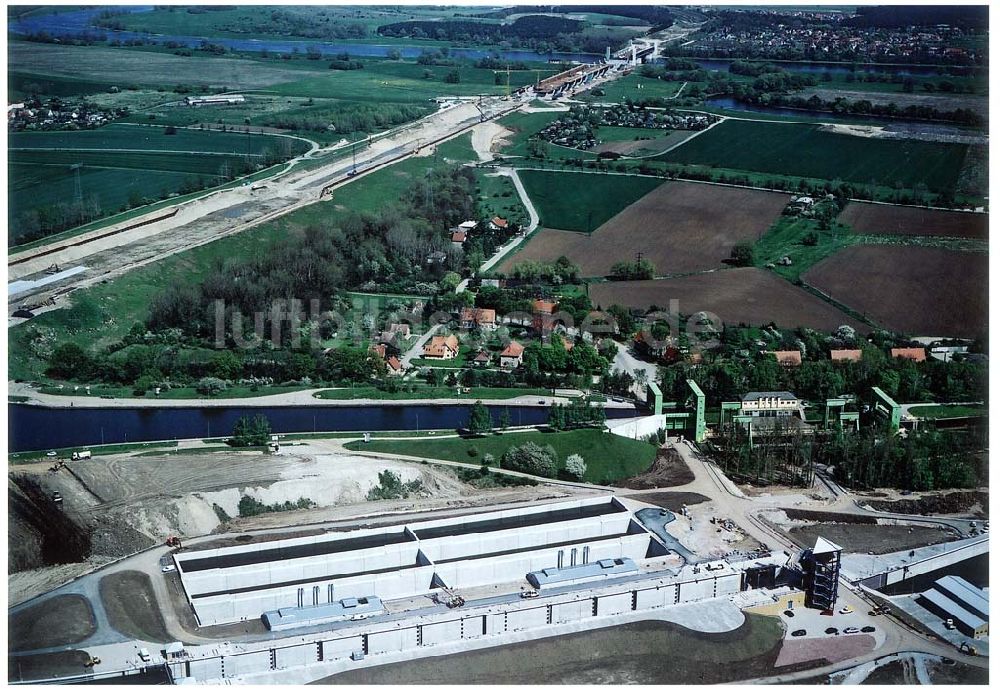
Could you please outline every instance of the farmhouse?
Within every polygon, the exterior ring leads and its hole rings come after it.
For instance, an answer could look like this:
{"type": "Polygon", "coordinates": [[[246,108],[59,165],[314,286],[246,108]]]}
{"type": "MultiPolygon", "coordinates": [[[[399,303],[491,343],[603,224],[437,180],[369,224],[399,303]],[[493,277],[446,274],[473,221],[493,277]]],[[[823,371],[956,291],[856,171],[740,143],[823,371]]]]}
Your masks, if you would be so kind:
{"type": "Polygon", "coordinates": [[[508,220],[498,217],[491,218],[490,224],[491,228],[495,230],[502,230],[507,229],[508,225],[508,220]]]}
{"type": "Polygon", "coordinates": [[[916,362],[924,362],[926,359],[926,349],[922,348],[892,348],[890,352],[892,358],[899,359],[910,360],[916,362]]]}
{"type": "Polygon", "coordinates": [[[832,349],[830,352],[830,359],[834,362],[852,362],[856,363],[861,361],[862,353],[860,349],[832,349]]]}
{"type": "Polygon", "coordinates": [[[434,336],[425,346],[423,350],[423,358],[439,360],[447,360],[454,359],[458,354],[459,346],[459,342],[456,336],[452,335],[446,336],[434,336]]]}
{"type": "Polygon", "coordinates": [[[468,238],[468,232],[464,228],[458,227],[454,227],[449,230],[451,238],[451,242],[458,247],[462,246],[468,238]]]}
{"type": "Polygon", "coordinates": [[[523,359],[524,347],[518,341],[512,341],[509,345],[502,350],[500,354],[500,362],[501,368],[512,370],[518,368],[521,364],[523,359]]]}
{"type": "Polygon", "coordinates": [[[782,350],[780,351],[772,351],[768,352],[774,356],[778,363],[783,367],[794,367],[801,366],[802,362],[801,352],[798,350],[782,350]]]}
{"type": "Polygon", "coordinates": [[[493,331],[497,328],[496,314],[495,310],[486,308],[463,308],[460,314],[460,324],[463,329],[469,330],[477,328],[482,330],[493,331]]]}

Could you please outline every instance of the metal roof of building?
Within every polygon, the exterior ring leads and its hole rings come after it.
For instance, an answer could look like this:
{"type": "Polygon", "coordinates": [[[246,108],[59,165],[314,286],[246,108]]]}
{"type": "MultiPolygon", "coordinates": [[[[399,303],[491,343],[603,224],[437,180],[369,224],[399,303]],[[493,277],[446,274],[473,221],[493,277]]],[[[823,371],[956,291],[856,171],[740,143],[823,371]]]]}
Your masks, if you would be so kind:
{"type": "Polygon", "coordinates": [[[842,551],[843,548],[821,536],[818,536],[816,543],[813,548],[813,554],[819,554],[842,551]]]}
{"type": "Polygon", "coordinates": [[[793,393],[786,391],[751,391],[742,396],[742,401],[754,401],[763,398],[776,398],[780,399],[793,400],[797,399],[793,393]]]}
{"type": "Polygon", "coordinates": [[[561,568],[550,568],[528,573],[527,578],[532,585],[539,587],[551,584],[600,576],[633,572],[638,571],[638,567],[632,559],[628,558],[606,559],[586,564],[561,568]]]}
{"type": "Polygon", "coordinates": [[[384,606],[381,600],[374,595],[361,598],[346,598],[336,602],[310,606],[283,608],[264,613],[264,621],[269,628],[274,630],[306,623],[318,623],[325,620],[334,621],[348,618],[361,612],[368,613],[380,613],[384,611],[384,606]]]}
{"type": "Polygon", "coordinates": [[[945,576],[934,582],[935,588],[954,599],[975,614],[979,616],[984,620],[988,620],[989,616],[988,599],[981,590],[961,577],[955,576],[945,576]]]}
{"type": "Polygon", "coordinates": [[[970,628],[975,629],[987,624],[985,620],[969,611],[936,589],[932,588],[920,594],[925,602],[934,606],[940,616],[954,619],[956,623],[963,624],[970,628]]]}

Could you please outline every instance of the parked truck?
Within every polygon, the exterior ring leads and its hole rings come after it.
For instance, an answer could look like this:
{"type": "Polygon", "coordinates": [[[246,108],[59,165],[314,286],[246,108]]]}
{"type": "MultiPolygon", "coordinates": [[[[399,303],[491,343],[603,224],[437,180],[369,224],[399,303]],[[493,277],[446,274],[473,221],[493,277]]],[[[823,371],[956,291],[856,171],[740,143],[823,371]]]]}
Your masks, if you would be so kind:
{"type": "Polygon", "coordinates": [[[82,460],[91,459],[93,453],[89,450],[84,450],[82,451],[77,451],[73,452],[71,459],[74,461],[82,460]]]}

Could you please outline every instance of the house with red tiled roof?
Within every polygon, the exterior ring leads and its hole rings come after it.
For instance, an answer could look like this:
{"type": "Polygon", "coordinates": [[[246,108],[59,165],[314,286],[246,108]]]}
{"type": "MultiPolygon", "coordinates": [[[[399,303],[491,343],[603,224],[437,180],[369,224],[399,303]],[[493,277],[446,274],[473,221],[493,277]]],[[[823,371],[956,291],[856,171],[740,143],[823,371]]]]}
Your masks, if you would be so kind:
{"type": "Polygon", "coordinates": [[[468,231],[460,227],[450,228],[451,240],[453,244],[460,247],[468,239],[468,231]]]}
{"type": "Polygon", "coordinates": [[[516,341],[512,341],[509,345],[502,350],[500,354],[500,362],[501,368],[512,370],[520,366],[523,359],[524,346],[516,341]]]}
{"type": "Polygon", "coordinates": [[[472,360],[473,365],[481,368],[489,366],[491,362],[491,356],[486,350],[481,350],[472,360]]]}
{"type": "Polygon", "coordinates": [[[506,229],[508,226],[508,220],[498,217],[491,218],[490,225],[495,229],[506,229]]]}
{"type": "Polygon", "coordinates": [[[792,367],[801,366],[802,362],[801,352],[798,350],[781,350],[779,351],[772,351],[767,353],[774,355],[779,365],[783,367],[792,367]]]}
{"type": "Polygon", "coordinates": [[[389,375],[402,375],[404,371],[402,364],[399,358],[395,356],[390,356],[386,361],[386,365],[389,375]]]}
{"type": "Polygon", "coordinates": [[[428,359],[443,360],[449,360],[457,357],[459,349],[459,340],[453,335],[446,336],[435,336],[423,347],[423,357],[428,359]]]}
{"type": "Polygon", "coordinates": [[[376,343],[378,344],[373,344],[369,347],[369,351],[374,354],[385,360],[386,356],[386,352],[387,346],[383,343],[376,343]]]}
{"type": "Polygon", "coordinates": [[[914,361],[915,362],[922,362],[926,361],[926,352],[924,348],[920,347],[921,348],[892,348],[890,353],[892,358],[896,359],[897,358],[914,361]]]}
{"type": "Polygon", "coordinates": [[[832,349],[830,352],[830,359],[834,362],[860,362],[862,357],[862,351],[859,349],[832,349]]]}
{"type": "Polygon", "coordinates": [[[555,324],[555,319],[553,316],[557,305],[553,302],[545,300],[540,299],[533,301],[532,308],[532,325],[535,331],[543,334],[551,331],[555,324]]]}
{"type": "Polygon", "coordinates": [[[460,323],[462,328],[468,330],[476,328],[483,330],[492,331],[497,328],[496,313],[494,309],[482,308],[463,308],[460,314],[460,323]]]}

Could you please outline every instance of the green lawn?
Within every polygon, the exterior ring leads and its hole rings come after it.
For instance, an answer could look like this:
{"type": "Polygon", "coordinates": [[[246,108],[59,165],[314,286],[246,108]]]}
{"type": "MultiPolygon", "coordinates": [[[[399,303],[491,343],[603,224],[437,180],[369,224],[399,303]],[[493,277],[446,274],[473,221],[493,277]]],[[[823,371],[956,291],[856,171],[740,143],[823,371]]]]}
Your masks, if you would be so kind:
{"type": "Polygon", "coordinates": [[[715,127],[663,156],[666,161],[748,171],[856,182],[860,184],[901,185],[908,188],[921,184],[936,192],[953,190],[960,175],[968,146],[963,144],[858,137],[824,131],[818,125],[730,120],[715,127]]]}
{"type": "Polygon", "coordinates": [[[909,410],[912,415],[926,419],[942,419],[981,416],[986,414],[987,410],[984,406],[978,405],[944,404],[932,406],[923,406],[911,407],[909,410]]]}
{"type": "Polygon", "coordinates": [[[477,169],[476,173],[480,219],[489,219],[496,216],[504,218],[516,224],[526,226],[529,221],[529,216],[518,194],[511,178],[504,176],[487,176],[488,170],[477,169]]]}
{"type": "Polygon", "coordinates": [[[643,472],[650,467],[655,457],[656,447],[646,442],[633,440],[594,429],[582,429],[566,432],[519,432],[475,438],[459,438],[412,440],[377,440],[367,443],[356,441],[345,446],[350,450],[382,452],[476,464],[480,463],[483,455],[488,452],[494,456],[498,465],[503,454],[511,447],[529,442],[551,446],[555,449],[560,467],[564,464],[567,456],[576,453],[583,456],[587,464],[586,480],[595,483],[609,483],[643,472]],[[469,455],[470,448],[475,448],[477,455],[469,455]]]}
{"type": "Polygon", "coordinates": [[[592,232],[626,207],[662,184],[662,180],[651,177],[637,177],[618,175],[530,170],[519,170],[519,176],[531,200],[539,214],[541,227],[582,232],[592,232]]]}
{"type": "Polygon", "coordinates": [[[669,135],[670,131],[668,129],[656,128],[641,128],[617,126],[599,126],[596,130],[596,138],[603,143],[625,141],[630,141],[661,138],[669,135]]]}

